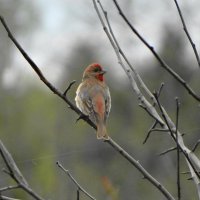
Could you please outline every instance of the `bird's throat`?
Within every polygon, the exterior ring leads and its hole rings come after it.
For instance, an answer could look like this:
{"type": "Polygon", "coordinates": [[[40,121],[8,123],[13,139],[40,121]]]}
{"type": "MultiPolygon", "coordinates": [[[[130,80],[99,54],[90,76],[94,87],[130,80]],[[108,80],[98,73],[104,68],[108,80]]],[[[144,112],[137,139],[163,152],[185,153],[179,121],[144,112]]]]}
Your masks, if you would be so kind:
{"type": "Polygon", "coordinates": [[[101,81],[103,82],[104,81],[104,77],[103,74],[100,74],[96,75],[96,78],[101,81]]]}

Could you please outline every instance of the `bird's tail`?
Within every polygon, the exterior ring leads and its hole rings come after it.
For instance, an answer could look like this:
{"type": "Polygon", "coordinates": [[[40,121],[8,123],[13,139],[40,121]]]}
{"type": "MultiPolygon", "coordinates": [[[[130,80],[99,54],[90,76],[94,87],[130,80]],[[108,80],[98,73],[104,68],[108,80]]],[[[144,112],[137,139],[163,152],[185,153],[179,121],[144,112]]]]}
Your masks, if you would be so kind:
{"type": "Polygon", "coordinates": [[[105,124],[102,123],[101,125],[101,123],[97,125],[97,139],[102,139],[109,140],[109,135],[108,137],[107,130],[105,124]]]}

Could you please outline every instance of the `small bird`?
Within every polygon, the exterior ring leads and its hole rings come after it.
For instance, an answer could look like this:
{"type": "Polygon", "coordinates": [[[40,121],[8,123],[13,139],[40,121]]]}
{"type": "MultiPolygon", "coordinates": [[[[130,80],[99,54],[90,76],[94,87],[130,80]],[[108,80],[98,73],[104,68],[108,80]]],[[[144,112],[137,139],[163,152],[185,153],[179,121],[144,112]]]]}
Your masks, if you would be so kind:
{"type": "Polygon", "coordinates": [[[76,96],[75,99],[77,107],[95,123],[97,127],[97,139],[104,139],[108,140],[109,138],[106,128],[106,121],[109,115],[109,114],[111,107],[111,99],[109,89],[105,82],[104,75],[107,72],[103,70],[103,69],[100,64],[96,63],[94,63],[85,68],[85,72],[84,70],[82,81],[78,87],[76,92],[76,96]]]}

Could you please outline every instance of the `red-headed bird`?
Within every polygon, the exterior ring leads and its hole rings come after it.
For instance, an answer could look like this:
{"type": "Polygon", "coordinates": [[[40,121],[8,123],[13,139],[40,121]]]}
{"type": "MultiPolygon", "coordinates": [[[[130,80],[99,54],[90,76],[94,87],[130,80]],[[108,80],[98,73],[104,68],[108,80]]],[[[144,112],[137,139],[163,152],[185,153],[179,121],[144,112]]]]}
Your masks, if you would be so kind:
{"type": "Polygon", "coordinates": [[[97,139],[109,139],[106,128],[106,121],[109,115],[109,114],[111,107],[111,99],[109,89],[105,82],[104,78],[104,74],[106,73],[100,65],[96,63],[93,63],[86,68],[83,74],[82,83],[78,86],[75,99],[77,107],[95,123],[97,127],[97,139]]]}

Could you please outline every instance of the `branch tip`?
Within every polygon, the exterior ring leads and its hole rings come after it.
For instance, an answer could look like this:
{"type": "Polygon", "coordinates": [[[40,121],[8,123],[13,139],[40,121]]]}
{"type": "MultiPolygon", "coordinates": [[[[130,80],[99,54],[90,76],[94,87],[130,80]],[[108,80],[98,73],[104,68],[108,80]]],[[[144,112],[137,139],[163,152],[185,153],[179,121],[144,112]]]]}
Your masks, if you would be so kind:
{"type": "Polygon", "coordinates": [[[73,80],[69,85],[63,94],[64,95],[66,96],[69,90],[71,89],[72,85],[76,83],[76,80],[73,80]]]}

